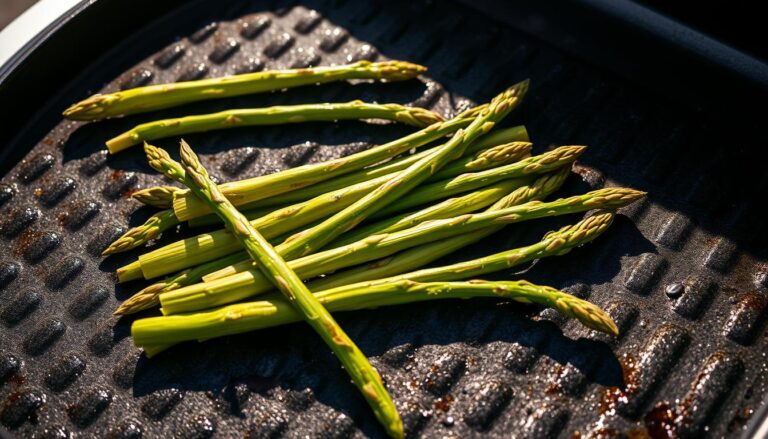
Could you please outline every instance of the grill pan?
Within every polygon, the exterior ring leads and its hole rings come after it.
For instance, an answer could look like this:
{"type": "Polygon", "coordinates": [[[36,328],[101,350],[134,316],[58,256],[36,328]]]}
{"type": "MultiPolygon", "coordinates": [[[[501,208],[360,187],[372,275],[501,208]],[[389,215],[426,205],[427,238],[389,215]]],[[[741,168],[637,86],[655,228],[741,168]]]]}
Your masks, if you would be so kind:
{"type": "MultiPolygon", "coordinates": [[[[766,135],[747,103],[765,99],[765,80],[758,64],[727,63],[717,47],[680,37],[699,48],[672,46],[667,22],[622,27],[607,21],[602,2],[574,2],[556,16],[536,2],[520,2],[517,9],[501,2],[357,1],[146,1],[83,2],[0,71],[2,109],[0,211],[0,424],[17,437],[381,437],[382,431],[336,361],[307,326],[299,324],[178,347],[149,361],[129,341],[130,319],[112,320],[111,311],[140,286],[115,284],[112,272],[137,254],[101,259],[98,254],[114,237],[152,214],[127,198],[134,190],[161,182],[136,149],[107,157],[103,141],[142,120],[240,107],[358,99],[423,105],[449,116],[485,100],[505,86],[525,78],[533,80],[529,96],[509,123],[525,123],[539,152],[554,144],[589,144],[563,194],[611,185],[626,185],[650,192],[647,201],[625,210],[601,239],[564,257],[539,262],[526,269],[524,278],[566,290],[606,308],[622,330],[620,339],[599,335],[546,310],[492,301],[443,302],[338,314],[339,321],[386,379],[410,435],[430,437],[661,437],[672,432],[684,437],[738,437],[759,429],[761,401],[768,395],[765,318],[768,301],[768,228],[758,209],[768,191],[766,135]],[[336,84],[209,102],[92,124],[60,120],[65,106],[94,92],[269,68],[283,68],[389,58],[407,59],[430,67],[423,80],[389,84],[336,84]]],[[[348,122],[240,129],[186,137],[220,181],[239,179],[346,154],[408,132],[400,126],[348,122]]],[[[462,259],[532,242],[547,231],[576,218],[510,227],[461,253],[462,259]]],[[[187,232],[183,228],[164,235],[157,246],[174,240],[187,232]]],[[[158,144],[175,150],[175,138],[158,144]]]]}

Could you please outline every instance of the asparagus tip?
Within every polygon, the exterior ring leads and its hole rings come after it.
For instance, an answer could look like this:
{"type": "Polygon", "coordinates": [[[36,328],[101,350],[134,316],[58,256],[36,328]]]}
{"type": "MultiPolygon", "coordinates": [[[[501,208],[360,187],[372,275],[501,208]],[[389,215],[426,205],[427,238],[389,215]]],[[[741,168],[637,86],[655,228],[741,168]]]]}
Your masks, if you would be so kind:
{"type": "Polygon", "coordinates": [[[153,307],[159,303],[158,295],[165,284],[161,283],[157,283],[143,289],[123,302],[113,313],[113,315],[124,315],[136,313],[153,307]]]}
{"type": "Polygon", "coordinates": [[[66,118],[72,120],[86,121],[100,119],[104,110],[103,106],[109,104],[112,100],[109,95],[96,94],[74,104],[73,104],[62,112],[62,115],[66,118]]]}
{"type": "Polygon", "coordinates": [[[371,64],[370,64],[373,68],[378,69],[382,77],[391,80],[405,80],[413,78],[427,71],[427,67],[417,64],[405,61],[394,60],[371,64]]]}
{"type": "Polygon", "coordinates": [[[133,193],[132,197],[143,204],[163,209],[168,209],[172,207],[174,195],[176,192],[182,190],[174,186],[157,186],[140,190],[133,193]]]}

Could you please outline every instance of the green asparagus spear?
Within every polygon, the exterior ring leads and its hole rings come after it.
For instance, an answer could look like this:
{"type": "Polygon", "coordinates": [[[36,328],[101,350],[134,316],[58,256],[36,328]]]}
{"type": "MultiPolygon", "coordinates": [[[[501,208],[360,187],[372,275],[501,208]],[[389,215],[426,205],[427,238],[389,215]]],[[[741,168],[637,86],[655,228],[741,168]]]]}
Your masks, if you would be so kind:
{"type": "Polygon", "coordinates": [[[164,231],[179,224],[179,222],[172,209],[167,209],[159,212],[151,216],[142,226],[133,228],[120,237],[102,252],[103,256],[115,253],[124,252],[137,247],[151,240],[156,238],[164,231]]]}
{"type": "Polygon", "coordinates": [[[145,148],[152,167],[168,176],[187,185],[198,196],[205,201],[216,214],[220,215],[226,226],[263,270],[270,280],[285,296],[297,312],[321,337],[337,356],[389,435],[398,438],[403,437],[403,426],[395,406],[385,388],[378,373],[370,364],[365,356],[335,321],[331,315],[311,293],[275,250],[251,225],[223,195],[187,144],[182,140],[181,153],[184,174],[180,174],[173,169],[177,164],[162,150],[146,145],[145,148]]]}
{"type": "MultiPolygon", "coordinates": [[[[547,171],[571,162],[584,151],[584,147],[578,146],[570,146],[556,149],[542,156],[525,160],[521,162],[487,170],[486,172],[468,173],[447,181],[432,184],[417,188],[407,195],[371,216],[372,219],[390,217],[383,222],[388,225],[392,223],[400,222],[400,227],[390,230],[383,228],[375,233],[399,230],[410,227],[424,220],[419,213],[411,218],[408,214],[392,216],[398,212],[433,201],[436,195],[442,196],[453,195],[459,190],[464,191],[481,187],[489,183],[494,183],[506,177],[522,175],[524,171],[540,172],[547,171]]],[[[360,229],[354,229],[347,233],[351,236],[344,240],[344,244],[360,240],[374,232],[374,229],[378,228],[383,224],[377,223],[373,226],[360,229]]],[[[465,202],[474,198],[472,193],[454,203],[448,200],[442,205],[435,206],[436,211],[423,212],[428,216],[440,213],[442,209],[453,209],[455,204],[465,202]]],[[[218,275],[210,278],[218,277],[240,271],[248,266],[248,260],[236,267],[227,267],[220,270],[218,275]]],[[[513,179],[512,184],[517,186],[525,182],[513,179]]],[[[277,250],[282,252],[282,244],[277,250]]],[[[440,218],[439,214],[433,218],[440,218]]]]}
{"type": "MultiPolygon", "coordinates": [[[[409,273],[369,282],[370,285],[383,284],[404,279],[422,282],[449,281],[473,278],[485,274],[503,270],[521,264],[548,256],[559,256],[567,253],[574,248],[594,240],[608,228],[613,220],[615,214],[611,211],[601,211],[580,221],[576,224],[564,227],[557,231],[549,233],[538,243],[532,245],[498,253],[490,256],[485,257],[441,267],[423,269],[409,273]]],[[[341,289],[349,288],[342,285],[341,289]]]]}
{"type": "Polygon", "coordinates": [[[418,161],[404,170],[396,177],[386,182],[359,200],[312,228],[298,233],[290,237],[280,245],[280,253],[289,259],[310,254],[318,250],[341,234],[353,228],[372,214],[395,201],[432,175],[438,172],[445,164],[462,156],[467,147],[476,139],[487,133],[513,109],[519,104],[528,89],[529,81],[524,81],[511,87],[492,99],[490,103],[465,130],[458,130],[451,139],[432,154],[418,161]]]}
{"type": "MultiPolygon", "coordinates": [[[[161,233],[171,227],[179,224],[179,220],[167,212],[160,213],[167,220],[158,226],[156,220],[151,220],[144,224],[130,230],[124,235],[119,238],[102,253],[105,255],[128,251],[142,245],[147,241],[156,237],[161,233]],[[147,234],[149,229],[153,230],[151,234],[147,234]],[[141,237],[149,237],[142,241],[141,237]]],[[[339,210],[347,206],[369,192],[375,187],[383,183],[386,174],[378,173],[377,181],[361,180],[359,184],[367,184],[367,186],[356,186],[353,190],[346,185],[336,191],[333,199],[326,195],[323,199],[327,202],[333,202],[339,210]],[[341,196],[345,197],[345,202],[337,198],[341,196]]],[[[522,138],[527,140],[527,134],[524,127],[517,127],[505,130],[501,133],[494,133],[488,136],[492,142],[513,141],[522,138]]],[[[147,198],[158,196],[162,197],[168,188],[164,186],[146,190],[140,197],[147,198]]],[[[252,211],[247,211],[246,214],[258,218],[269,213],[263,208],[259,208],[252,211]]],[[[214,219],[213,221],[202,221],[195,225],[216,224],[220,222],[214,219]]],[[[294,206],[290,208],[292,213],[285,214],[291,216],[300,210],[300,206],[294,206]]],[[[180,190],[173,193],[174,198],[186,192],[186,190],[180,190]]],[[[482,138],[480,143],[484,147],[495,144],[486,142],[482,138]]],[[[330,212],[324,211],[323,215],[327,215],[338,210],[331,210],[330,212]]],[[[481,162],[469,166],[477,168],[481,162]]],[[[271,177],[282,173],[277,173],[265,177],[271,177]]],[[[297,168],[283,172],[290,173],[297,168]]],[[[463,172],[472,170],[472,168],[466,168],[463,172]]],[[[304,225],[315,220],[312,220],[299,225],[304,225]]],[[[307,197],[298,197],[306,201],[307,197]]],[[[498,160],[502,157],[494,157],[498,160]]],[[[306,165],[311,167],[317,165],[306,165]]],[[[244,182],[234,182],[238,184],[244,182]]],[[[325,194],[324,190],[321,194],[325,194]]]]}
{"type": "MultiPolygon", "coordinates": [[[[240,207],[248,219],[254,219],[264,215],[270,211],[289,206],[289,202],[300,203],[324,194],[334,192],[366,182],[373,190],[373,181],[384,181],[395,177],[398,171],[404,169],[407,165],[388,173],[380,173],[378,167],[347,175],[340,178],[320,183],[301,190],[279,195],[265,200],[261,200],[240,207]]],[[[510,163],[529,156],[531,143],[523,141],[513,141],[481,150],[472,158],[467,150],[467,156],[451,163],[436,174],[427,179],[426,182],[440,181],[463,173],[476,172],[510,163]]],[[[195,227],[214,224],[218,222],[216,217],[212,215],[207,215],[202,217],[193,218],[188,222],[190,226],[195,227]]],[[[388,169],[400,167],[398,162],[397,166],[385,165],[388,169]]],[[[409,157],[400,160],[412,162],[409,157]]],[[[516,135],[516,131],[510,133],[516,135]]]]}
{"type": "Polygon", "coordinates": [[[143,204],[162,209],[167,209],[172,208],[174,194],[182,189],[172,186],[157,186],[140,190],[133,193],[132,197],[143,204]]]}
{"type": "MultiPolygon", "coordinates": [[[[506,179],[544,173],[570,163],[584,151],[584,146],[567,146],[558,148],[542,155],[525,159],[519,162],[475,173],[462,174],[453,179],[428,185],[418,189],[394,203],[401,211],[455,194],[470,191],[506,179]]],[[[174,243],[139,256],[139,261],[118,269],[118,279],[122,282],[143,277],[148,279],[164,275],[226,255],[237,250],[236,241],[226,233],[217,231],[174,243]]],[[[285,208],[253,221],[253,225],[269,238],[273,237],[321,218],[346,206],[383,182],[371,181],[337,192],[323,195],[307,202],[285,208]]]]}
{"type": "MultiPolygon", "coordinates": [[[[154,307],[159,303],[157,298],[159,294],[197,283],[203,280],[209,281],[251,268],[251,263],[244,252],[240,252],[196,266],[146,287],[124,302],[113,314],[117,315],[130,314],[154,307]]],[[[471,212],[483,206],[498,200],[525,181],[521,179],[513,179],[496,184],[461,197],[453,198],[415,213],[402,215],[402,220],[393,225],[388,221],[382,222],[378,230],[370,226],[366,228],[370,233],[364,236],[387,232],[391,232],[414,226],[429,219],[436,219],[445,218],[471,212]]],[[[269,242],[280,242],[284,240],[279,237],[269,242]]],[[[335,242],[331,244],[333,248],[342,245],[335,242]]]]}
{"type": "Polygon", "coordinates": [[[142,142],[191,133],[248,126],[272,125],[320,121],[330,121],[354,119],[380,119],[391,120],[422,128],[444,120],[441,116],[428,110],[416,107],[407,107],[396,104],[373,104],[360,101],[354,101],[345,103],[308,104],[262,108],[225,110],[216,113],[196,115],[153,121],[139,125],[107,141],[106,144],[110,153],[114,154],[142,142]]]}
{"type": "MultiPolygon", "coordinates": [[[[221,270],[248,256],[243,252],[238,252],[228,256],[208,262],[165,279],[143,289],[127,300],[115,311],[115,315],[120,315],[133,313],[157,306],[159,294],[200,282],[205,276],[221,270]]],[[[331,284],[334,280],[339,282],[335,286],[407,272],[426,264],[451,252],[439,252],[444,247],[439,243],[431,243],[412,250],[427,250],[425,247],[436,246],[435,252],[424,251],[413,258],[401,257],[399,254],[385,259],[386,264],[380,261],[341,272],[354,280],[346,282],[336,273],[311,282],[325,282],[331,284]],[[360,277],[367,275],[373,277],[360,277]]],[[[530,201],[542,199],[558,189],[568,174],[568,168],[540,177],[531,185],[516,189],[494,204],[491,210],[509,207],[530,201]]],[[[479,240],[486,235],[484,229],[461,236],[449,239],[444,242],[461,240],[474,235],[483,234],[475,239],[479,240]]],[[[459,204],[457,203],[456,215],[463,213],[458,210],[459,204]]],[[[376,233],[388,232],[397,230],[381,230],[376,233]]],[[[411,250],[406,250],[400,254],[408,254],[411,250]]],[[[516,184],[516,180],[509,180],[511,184],[516,184]]],[[[274,242],[283,242],[278,237],[274,242]]],[[[427,208],[425,215],[433,209],[427,208]]],[[[441,218],[451,216],[447,214],[441,218]]],[[[340,245],[333,245],[334,249],[340,245]]]]}
{"type": "MultiPolygon", "coordinates": [[[[441,267],[430,268],[371,281],[349,283],[339,280],[338,286],[325,288],[319,292],[333,291],[334,295],[355,291],[361,288],[375,288],[382,286],[391,285],[404,280],[415,282],[438,282],[468,279],[514,267],[541,258],[565,254],[574,248],[585,244],[595,239],[607,229],[614,217],[613,212],[600,212],[584,219],[573,225],[564,227],[558,231],[549,233],[538,243],[502,252],[482,258],[441,267]]],[[[143,334],[139,334],[132,328],[134,340],[146,349],[153,350],[153,346],[164,347],[173,342],[168,331],[168,338],[148,340],[143,338],[143,334]]],[[[186,339],[211,338],[221,334],[206,331],[202,334],[195,334],[186,339]]],[[[238,321],[238,314],[234,313],[229,316],[234,331],[238,321]]],[[[214,315],[203,312],[192,314],[200,316],[198,323],[206,322],[206,316],[214,315]]],[[[325,300],[328,309],[335,310],[334,305],[325,300]]],[[[239,305],[231,305],[211,311],[216,313],[223,309],[239,305]]],[[[154,323],[162,320],[146,321],[148,328],[154,323]]],[[[242,328],[245,331],[259,328],[247,326],[242,328]]],[[[181,315],[177,317],[182,319],[189,315],[181,315]]],[[[162,329],[169,329],[164,324],[162,329]]]]}
{"type": "Polygon", "coordinates": [[[375,63],[361,61],[347,65],[251,73],[225,77],[175,83],[154,85],[106,94],[97,94],[73,105],[62,113],[66,118],[76,120],[95,120],[162,109],[197,101],[279,90],[300,86],[355,79],[374,79],[394,81],[411,79],[426,71],[426,67],[402,61],[390,61],[375,63]]]}
{"type": "MultiPolygon", "coordinates": [[[[384,257],[415,246],[446,239],[489,227],[520,222],[540,218],[581,212],[592,209],[622,207],[644,196],[643,192],[622,188],[607,188],[581,195],[548,202],[536,201],[503,209],[426,222],[415,227],[391,233],[371,236],[352,244],[316,253],[288,262],[289,266],[304,280],[342,268],[384,257]]],[[[164,314],[174,314],[199,310],[233,302],[271,290],[271,284],[258,270],[252,269],[228,277],[193,285],[161,294],[160,301],[164,314]]]]}
{"type": "MultiPolygon", "coordinates": [[[[432,151],[431,148],[407,156],[394,158],[388,162],[363,169],[295,191],[285,193],[239,206],[246,213],[252,209],[278,206],[281,207],[308,200],[314,197],[397,171],[403,170],[432,151]]],[[[467,148],[466,155],[475,154],[496,145],[501,145],[505,143],[528,141],[528,136],[524,126],[495,130],[472,144],[467,148]]],[[[157,186],[141,190],[133,194],[134,198],[149,205],[164,209],[172,207],[173,198],[168,196],[168,192],[179,188],[168,186],[157,186]]],[[[187,222],[193,227],[214,224],[219,220],[213,213],[205,216],[193,218],[187,222]]]]}
{"type": "Polygon", "coordinates": [[[159,305],[159,295],[162,293],[200,282],[203,280],[203,276],[237,263],[248,255],[244,252],[237,252],[232,254],[192,268],[185,270],[159,282],[154,283],[149,286],[144,288],[123,302],[112,314],[117,316],[135,313],[152,308],[159,305]]]}
{"type": "MultiPolygon", "coordinates": [[[[415,247],[396,254],[392,256],[361,265],[320,278],[316,278],[308,283],[313,291],[318,291],[354,283],[387,277],[415,270],[499,231],[503,226],[497,225],[473,232],[415,247]]],[[[539,177],[533,184],[521,187],[493,204],[487,211],[498,210],[522,204],[531,201],[541,200],[553,193],[562,185],[569,173],[569,169],[565,166],[562,170],[539,177]]]]}
{"type": "MultiPolygon", "coordinates": [[[[435,124],[401,138],[354,154],[320,163],[308,164],[273,174],[265,175],[241,181],[223,184],[220,189],[235,205],[239,206],[287,192],[293,191],[358,170],[382,161],[441,138],[469,125],[479,113],[488,107],[483,105],[469,110],[448,121],[435,124]]],[[[208,207],[187,191],[174,198],[173,208],[179,220],[184,221],[210,213],[208,207]]]]}
{"type": "MultiPolygon", "coordinates": [[[[398,231],[414,227],[426,221],[431,220],[449,218],[476,211],[493,203],[514,190],[529,182],[525,179],[512,179],[500,182],[459,197],[452,198],[418,211],[403,214],[353,230],[329,244],[329,248],[335,248],[350,244],[370,236],[398,231]]],[[[244,258],[237,263],[220,269],[204,276],[203,280],[207,282],[241,272],[252,268],[252,261],[244,258]]]]}
{"type": "MultiPolygon", "coordinates": [[[[533,303],[553,308],[565,315],[577,319],[590,328],[618,336],[618,328],[610,317],[598,307],[589,302],[550,287],[535,285],[523,280],[519,281],[418,282],[404,279],[387,283],[379,283],[369,286],[364,283],[341,289],[331,289],[314,293],[315,297],[331,312],[356,310],[442,299],[466,299],[480,297],[498,297],[524,303],[533,303]]],[[[145,347],[145,353],[154,354],[174,344],[185,341],[207,339],[246,332],[301,321],[301,317],[283,297],[271,295],[260,301],[235,304],[199,313],[139,319],[132,324],[131,333],[136,345],[145,347]]]]}

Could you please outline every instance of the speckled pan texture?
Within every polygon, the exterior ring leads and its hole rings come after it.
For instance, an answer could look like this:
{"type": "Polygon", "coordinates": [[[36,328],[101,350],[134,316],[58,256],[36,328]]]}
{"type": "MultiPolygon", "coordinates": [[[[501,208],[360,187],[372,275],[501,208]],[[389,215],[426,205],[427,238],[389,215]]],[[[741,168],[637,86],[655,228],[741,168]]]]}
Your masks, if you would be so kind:
{"type": "MultiPolygon", "coordinates": [[[[37,145],[4,145],[31,150],[1,179],[0,201],[0,423],[19,437],[381,437],[383,432],[333,356],[306,325],[299,324],[179,347],[148,361],[129,339],[130,319],[113,320],[111,311],[142,284],[115,285],[113,271],[139,253],[103,259],[98,255],[111,240],[152,213],[129,198],[131,192],[163,181],[146,166],[138,149],[109,157],[102,142],[126,128],[157,117],[217,111],[227,108],[359,99],[426,106],[448,116],[488,99],[507,85],[528,77],[533,84],[525,103],[507,122],[527,124],[537,152],[562,143],[590,145],[561,194],[616,184],[649,191],[648,200],[623,212],[599,241],[559,258],[540,261],[522,275],[508,271],[495,277],[525,279],[565,289],[605,307],[622,330],[618,339],[600,335],[547,310],[494,300],[418,304],[337,315],[339,321],[382,373],[412,437],[640,437],[673,431],[683,437],[737,436],[767,391],[765,320],[768,282],[766,222],[757,210],[767,191],[765,133],[733,130],[708,115],[635,86],[461,6],[448,2],[360,2],[356,1],[246,2],[194,2],[161,21],[139,25],[136,36],[99,59],[42,111],[58,111],[93,92],[257,70],[396,58],[424,64],[431,70],[420,80],[389,84],[336,84],[212,102],[91,124],[63,121],[42,131],[37,145]],[[153,38],[153,29],[175,29],[177,39],[153,38]],[[106,65],[134,65],[116,77],[106,65]]],[[[342,155],[410,132],[408,127],[354,122],[236,129],[186,137],[219,181],[240,179],[342,155]]],[[[536,241],[548,230],[578,220],[578,216],[512,226],[455,257],[464,259],[536,241]]],[[[183,229],[164,235],[158,245],[190,233],[183,229]]],[[[158,143],[175,151],[177,139],[158,143]]]]}

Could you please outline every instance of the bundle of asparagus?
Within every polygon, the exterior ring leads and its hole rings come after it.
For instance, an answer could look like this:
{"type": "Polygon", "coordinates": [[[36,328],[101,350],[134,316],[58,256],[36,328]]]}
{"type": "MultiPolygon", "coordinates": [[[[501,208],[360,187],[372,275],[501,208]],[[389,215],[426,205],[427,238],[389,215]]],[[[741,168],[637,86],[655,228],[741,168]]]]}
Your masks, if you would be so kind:
{"type": "MultiPolygon", "coordinates": [[[[564,183],[572,164],[586,149],[582,146],[562,146],[532,157],[526,128],[493,129],[518,105],[529,88],[526,80],[504,91],[490,101],[447,120],[424,109],[356,102],[236,110],[146,123],[107,142],[111,153],[143,141],[151,167],[187,187],[159,186],[135,192],[134,199],[162,210],[121,237],[104,251],[105,255],[136,249],[182,221],[192,227],[221,224],[225,229],[204,233],[140,254],[137,260],[116,270],[119,282],[166,277],[137,292],[115,311],[116,315],[130,314],[159,306],[163,316],[140,318],[131,325],[134,342],[150,357],[180,342],[206,339],[305,320],[335,353],[391,437],[403,437],[402,422],[376,370],[330,315],[334,312],[449,298],[496,297],[551,307],[593,329],[617,335],[615,322],[595,305],[552,288],[519,281],[480,281],[473,278],[540,258],[561,255],[598,237],[612,222],[615,210],[646,195],[627,188],[607,188],[552,201],[544,201],[564,183]],[[245,180],[215,185],[191,148],[182,140],[180,164],[147,140],[216,128],[345,118],[384,118],[422,128],[402,138],[344,157],[245,180]],[[588,211],[597,212],[544,237],[538,242],[477,259],[444,266],[421,268],[512,223],[588,211]],[[243,301],[260,294],[266,295],[256,302],[243,301]]],[[[71,107],[64,114],[72,119],[91,120],[165,108],[193,101],[352,78],[399,80],[414,77],[425,69],[409,63],[395,61],[255,74],[137,89],[92,97],[71,107]]]]}

